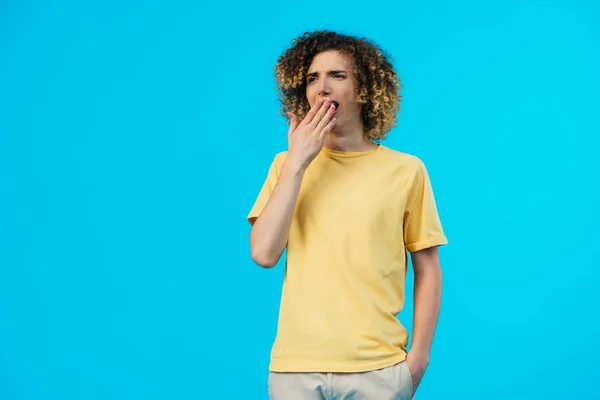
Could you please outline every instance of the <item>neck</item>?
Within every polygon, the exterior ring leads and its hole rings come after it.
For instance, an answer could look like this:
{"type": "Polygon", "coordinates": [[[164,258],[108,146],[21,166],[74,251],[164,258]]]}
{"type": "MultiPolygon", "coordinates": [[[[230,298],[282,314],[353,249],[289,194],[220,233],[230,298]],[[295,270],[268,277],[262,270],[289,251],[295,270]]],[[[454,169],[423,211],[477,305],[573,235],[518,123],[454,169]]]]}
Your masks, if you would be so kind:
{"type": "Polygon", "coordinates": [[[379,146],[366,138],[363,125],[357,122],[353,124],[349,124],[345,126],[335,127],[329,134],[325,142],[325,147],[333,150],[345,152],[359,152],[371,150],[379,146]]]}

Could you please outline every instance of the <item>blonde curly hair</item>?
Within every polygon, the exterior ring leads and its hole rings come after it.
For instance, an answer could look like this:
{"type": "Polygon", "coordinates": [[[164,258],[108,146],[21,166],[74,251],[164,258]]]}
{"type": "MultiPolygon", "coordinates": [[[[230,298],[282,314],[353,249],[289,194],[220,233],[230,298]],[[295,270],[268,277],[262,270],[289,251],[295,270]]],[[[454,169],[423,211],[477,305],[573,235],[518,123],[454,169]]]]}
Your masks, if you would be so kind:
{"type": "Polygon", "coordinates": [[[292,40],[293,46],[285,51],[279,58],[274,68],[278,95],[281,105],[279,112],[283,117],[292,111],[301,119],[305,117],[310,108],[306,95],[306,74],[316,54],[329,50],[337,50],[351,59],[355,78],[356,98],[362,106],[362,118],[366,137],[375,143],[385,139],[387,134],[396,124],[402,98],[400,93],[401,85],[400,80],[392,65],[390,56],[370,40],[323,30],[324,31],[307,32],[292,40]]]}

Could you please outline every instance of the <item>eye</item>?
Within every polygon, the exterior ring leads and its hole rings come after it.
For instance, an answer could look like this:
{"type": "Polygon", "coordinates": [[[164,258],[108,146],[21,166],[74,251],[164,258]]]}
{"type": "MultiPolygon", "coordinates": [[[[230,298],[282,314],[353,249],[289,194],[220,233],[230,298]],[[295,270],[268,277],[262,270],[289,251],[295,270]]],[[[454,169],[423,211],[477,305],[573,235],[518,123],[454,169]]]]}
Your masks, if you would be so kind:
{"type": "Polygon", "coordinates": [[[312,76],[308,78],[307,81],[309,83],[313,82],[316,78],[317,77],[312,76]]]}
{"type": "Polygon", "coordinates": [[[334,74],[334,78],[340,77],[338,78],[344,78],[344,75],[342,74],[334,74]]]}

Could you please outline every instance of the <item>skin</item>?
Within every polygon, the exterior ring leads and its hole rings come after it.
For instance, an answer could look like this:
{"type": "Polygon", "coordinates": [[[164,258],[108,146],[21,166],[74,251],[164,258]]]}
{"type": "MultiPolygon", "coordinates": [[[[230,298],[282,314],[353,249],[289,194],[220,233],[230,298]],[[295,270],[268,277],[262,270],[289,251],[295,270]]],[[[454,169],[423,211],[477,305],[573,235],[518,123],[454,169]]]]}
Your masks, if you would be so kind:
{"type": "MultiPolygon", "coordinates": [[[[324,147],[340,151],[368,151],[378,146],[366,138],[361,116],[361,104],[355,100],[356,91],[352,59],[337,51],[328,51],[315,55],[307,73],[306,97],[311,107],[310,111],[301,122],[295,114],[290,113],[290,126],[288,132],[288,154],[275,188],[259,217],[254,221],[250,236],[252,258],[258,264],[268,269],[276,265],[286,245],[301,184],[306,169],[324,147]],[[339,108],[331,107],[331,99],[339,102],[339,108]]],[[[441,271],[437,246],[411,253],[414,272],[414,302],[413,343],[406,359],[413,381],[413,395],[419,385],[429,364],[431,347],[439,313],[441,297],[441,271]]]]}
{"type": "Polygon", "coordinates": [[[411,254],[414,272],[414,304],[412,340],[412,345],[406,359],[413,381],[413,395],[422,379],[429,364],[431,348],[440,310],[442,286],[442,274],[439,257],[438,247],[434,246],[411,254]]]}
{"type": "Polygon", "coordinates": [[[330,99],[338,101],[340,105],[335,115],[337,120],[332,130],[325,140],[325,146],[331,149],[341,151],[368,151],[378,146],[366,138],[362,122],[361,109],[362,105],[356,101],[356,92],[355,79],[353,71],[353,63],[351,58],[338,51],[331,50],[317,54],[313,59],[306,76],[306,97],[311,107],[320,99],[330,99]]]}

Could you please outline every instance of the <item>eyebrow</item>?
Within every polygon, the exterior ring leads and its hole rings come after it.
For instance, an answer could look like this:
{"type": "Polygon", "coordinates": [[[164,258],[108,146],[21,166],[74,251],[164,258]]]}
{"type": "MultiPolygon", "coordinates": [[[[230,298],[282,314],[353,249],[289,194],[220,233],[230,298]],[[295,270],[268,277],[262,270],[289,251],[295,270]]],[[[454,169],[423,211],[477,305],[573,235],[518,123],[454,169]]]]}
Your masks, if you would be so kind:
{"type": "MultiPolygon", "coordinates": [[[[331,70],[330,72],[329,70],[329,75],[331,75],[341,73],[346,73],[346,71],[342,70],[331,70]]],[[[314,72],[307,74],[306,77],[307,78],[315,76],[317,76],[320,74],[317,72],[314,72]]]]}

